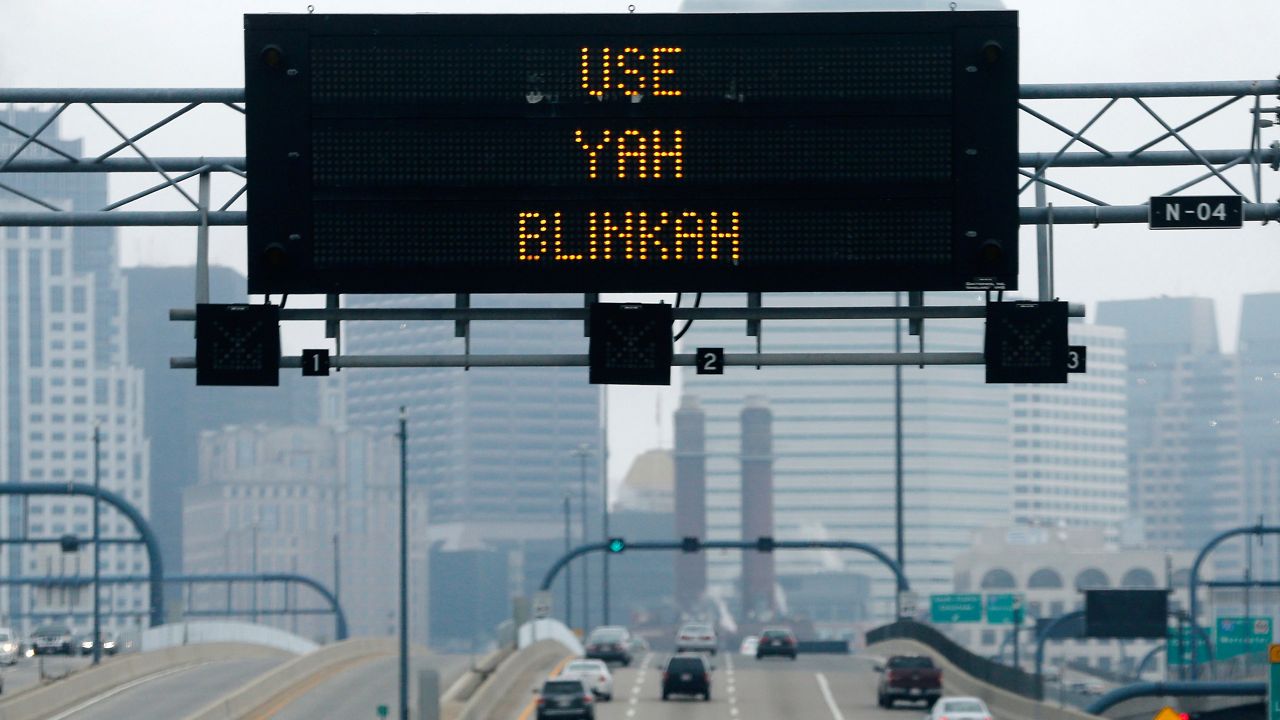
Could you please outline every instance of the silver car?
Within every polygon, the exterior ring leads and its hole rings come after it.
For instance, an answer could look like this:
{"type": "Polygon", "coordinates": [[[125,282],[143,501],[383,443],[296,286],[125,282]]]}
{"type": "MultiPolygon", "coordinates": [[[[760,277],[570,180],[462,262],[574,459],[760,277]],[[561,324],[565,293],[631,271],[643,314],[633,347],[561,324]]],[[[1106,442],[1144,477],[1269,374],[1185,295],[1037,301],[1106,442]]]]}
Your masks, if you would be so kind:
{"type": "Polygon", "coordinates": [[[715,656],[718,648],[718,640],[714,629],[711,625],[703,623],[689,623],[682,626],[677,633],[675,643],[677,653],[686,652],[705,652],[715,656]]]}
{"type": "Polygon", "coordinates": [[[0,628],[0,663],[7,665],[12,665],[16,663],[20,650],[20,644],[16,635],[9,627],[0,628]]]}

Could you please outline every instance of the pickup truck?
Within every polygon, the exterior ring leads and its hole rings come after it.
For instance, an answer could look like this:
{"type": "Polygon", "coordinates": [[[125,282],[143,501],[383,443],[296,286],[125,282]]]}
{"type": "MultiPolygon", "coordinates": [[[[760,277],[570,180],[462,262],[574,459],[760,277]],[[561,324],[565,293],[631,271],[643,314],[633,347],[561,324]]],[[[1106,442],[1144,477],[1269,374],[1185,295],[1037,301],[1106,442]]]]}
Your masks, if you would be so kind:
{"type": "Polygon", "coordinates": [[[878,684],[878,703],[883,708],[891,708],[896,701],[924,702],[930,709],[942,694],[942,672],[928,656],[892,656],[882,665],[877,668],[880,672],[880,678],[878,684]]]}

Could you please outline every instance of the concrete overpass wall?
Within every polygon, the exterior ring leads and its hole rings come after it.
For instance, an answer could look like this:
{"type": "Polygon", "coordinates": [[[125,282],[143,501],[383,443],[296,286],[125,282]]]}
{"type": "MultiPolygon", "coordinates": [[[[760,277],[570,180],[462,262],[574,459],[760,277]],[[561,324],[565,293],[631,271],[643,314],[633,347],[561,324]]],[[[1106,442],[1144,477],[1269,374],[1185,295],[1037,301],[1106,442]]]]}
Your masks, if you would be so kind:
{"type": "Polygon", "coordinates": [[[282,630],[256,624],[233,622],[192,622],[169,624],[151,628],[143,632],[140,645],[144,651],[157,650],[172,647],[211,643],[240,643],[265,646],[298,655],[310,653],[319,647],[315,642],[282,630]]]}

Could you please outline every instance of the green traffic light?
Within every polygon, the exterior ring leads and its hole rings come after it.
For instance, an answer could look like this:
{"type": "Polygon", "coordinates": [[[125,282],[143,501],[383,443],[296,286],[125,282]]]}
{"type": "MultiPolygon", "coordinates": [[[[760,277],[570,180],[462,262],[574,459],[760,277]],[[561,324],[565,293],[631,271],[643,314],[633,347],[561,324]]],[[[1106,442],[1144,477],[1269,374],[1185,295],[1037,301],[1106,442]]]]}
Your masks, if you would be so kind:
{"type": "Polygon", "coordinates": [[[624,540],[620,538],[612,538],[608,544],[608,550],[612,553],[619,553],[624,551],[626,545],[624,540]]]}

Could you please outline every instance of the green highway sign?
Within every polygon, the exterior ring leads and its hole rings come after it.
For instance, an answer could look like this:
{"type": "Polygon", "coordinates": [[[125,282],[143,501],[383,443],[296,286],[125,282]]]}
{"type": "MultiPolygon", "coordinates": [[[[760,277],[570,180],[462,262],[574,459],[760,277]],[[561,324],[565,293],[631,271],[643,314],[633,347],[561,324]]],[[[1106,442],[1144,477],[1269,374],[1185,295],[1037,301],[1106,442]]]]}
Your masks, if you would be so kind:
{"type": "Polygon", "coordinates": [[[1022,597],[1016,594],[991,594],[986,597],[986,621],[991,624],[1018,624],[1022,615],[1022,597]]]}
{"type": "MultiPolygon", "coordinates": [[[[1178,637],[1178,627],[1169,627],[1167,634],[1167,664],[1171,666],[1189,665],[1191,644],[1193,635],[1191,626],[1182,626],[1181,643],[1178,637]]],[[[1199,663],[1207,663],[1211,661],[1210,648],[1202,636],[1196,647],[1196,656],[1199,663]]]]}
{"type": "Polygon", "coordinates": [[[1216,624],[1216,649],[1215,654],[1218,659],[1224,659],[1266,651],[1270,644],[1273,636],[1271,619],[1267,617],[1236,617],[1218,617],[1216,624]]]}
{"type": "Polygon", "coordinates": [[[934,623],[978,623],[982,621],[982,613],[983,597],[979,594],[938,594],[930,596],[930,620],[934,623]]]}

